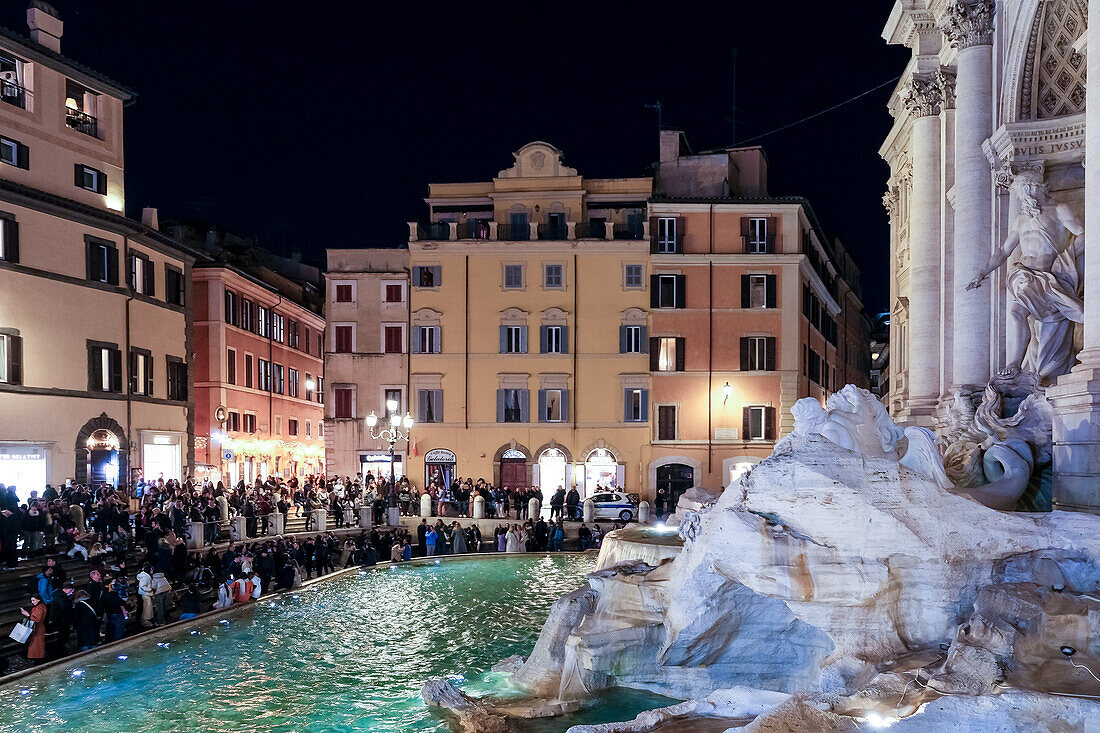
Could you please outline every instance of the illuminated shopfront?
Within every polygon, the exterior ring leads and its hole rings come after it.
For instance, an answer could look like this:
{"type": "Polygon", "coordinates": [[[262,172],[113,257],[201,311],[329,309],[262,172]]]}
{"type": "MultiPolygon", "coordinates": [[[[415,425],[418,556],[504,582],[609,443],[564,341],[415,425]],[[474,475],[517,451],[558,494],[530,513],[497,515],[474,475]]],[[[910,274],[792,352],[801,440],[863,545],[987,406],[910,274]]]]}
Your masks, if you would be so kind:
{"type": "Polygon", "coordinates": [[[0,443],[0,484],[15,487],[20,502],[26,501],[32,491],[43,492],[48,479],[48,458],[49,450],[46,446],[24,443],[0,443]]]}
{"type": "Polygon", "coordinates": [[[235,484],[240,481],[250,484],[258,479],[262,482],[273,476],[287,481],[292,477],[302,478],[324,473],[324,446],[322,440],[302,441],[268,440],[249,438],[232,438],[218,436],[221,448],[221,472],[225,482],[235,484]]]}

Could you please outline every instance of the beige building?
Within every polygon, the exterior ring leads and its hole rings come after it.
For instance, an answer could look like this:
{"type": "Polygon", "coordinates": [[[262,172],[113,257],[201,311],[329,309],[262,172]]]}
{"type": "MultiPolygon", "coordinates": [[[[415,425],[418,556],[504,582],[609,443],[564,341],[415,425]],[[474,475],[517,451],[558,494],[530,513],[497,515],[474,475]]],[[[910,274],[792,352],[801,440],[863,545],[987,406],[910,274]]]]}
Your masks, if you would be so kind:
{"type": "Polygon", "coordinates": [[[428,223],[410,223],[410,343],[409,392],[415,426],[408,475],[418,486],[436,478],[481,477],[498,485],[540,487],[545,493],[575,484],[584,496],[600,485],[641,492],[646,474],[644,450],[649,440],[648,394],[650,377],[646,343],[649,247],[645,205],[651,190],[650,178],[589,179],[563,164],[561,151],[546,143],[534,141],[514,153],[514,162],[491,181],[430,185],[428,223]]]}
{"type": "Polygon", "coordinates": [[[0,483],[16,484],[21,496],[68,479],[130,486],[142,477],[180,478],[193,459],[189,425],[193,402],[189,367],[189,277],[193,255],[156,231],[155,212],[150,211],[146,225],[124,218],[122,105],[134,97],[133,91],[59,54],[63,24],[41,2],[27,10],[30,39],[5,31],[0,36],[0,483]]]}
{"type": "MultiPolygon", "coordinates": [[[[407,249],[376,248],[372,249],[330,249],[327,253],[326,295],[325,384],[326,405],[324,434],[326,465],[329,473],[353,476],[358,473],[388,476],[391,468],[387,442],[372,439],[364,418],[372,411],[386,419],[388,400],[397,401],[397,413],[403,415],[410,410],[408,377],[409,371],[409,253],[407,249]]],[[[406,472],[408,446],[402,441],[395,445],[393,472],[398,478],[406,472]]]]}

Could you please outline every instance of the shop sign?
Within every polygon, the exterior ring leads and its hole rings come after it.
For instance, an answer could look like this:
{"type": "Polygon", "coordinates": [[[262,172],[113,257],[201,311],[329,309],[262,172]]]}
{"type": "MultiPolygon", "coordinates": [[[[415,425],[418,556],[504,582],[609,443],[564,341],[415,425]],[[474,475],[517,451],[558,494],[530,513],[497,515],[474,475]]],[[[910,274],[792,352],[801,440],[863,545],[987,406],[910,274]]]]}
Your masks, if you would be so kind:
{"type": "Polygon", "coordinates": [[[36,461],[45,459],[44,449],[39,448],[17,447],[0,448],[0,461],[36,461]]]}
{"type": "Polygon", "coordinates": [[[425,463],[456,463],[456,456],[452,451],[445,449],[435,449],[428,451],[425,455],[425,463]]]}
{"type": "Polygon", "coordinates": [[[612,453],[608,450],[604,448],[600,448],[593,451],[588,457],[587,462],[595,464],[613,464],[616,462],[612,453]]]}
{"type": "Polygon", "coordinates": [[[222,455],[224,460],[228,461],[232,461],[234,457],[234,453],[229,450],[225,450],[222,455]]]}
{"type": "Polygon", "coordinates": [[[388,463],[391,459],[389,453],[383,453],[379,454],[360,454],[360,463],[378,463],[383,462],[388,463]]]}

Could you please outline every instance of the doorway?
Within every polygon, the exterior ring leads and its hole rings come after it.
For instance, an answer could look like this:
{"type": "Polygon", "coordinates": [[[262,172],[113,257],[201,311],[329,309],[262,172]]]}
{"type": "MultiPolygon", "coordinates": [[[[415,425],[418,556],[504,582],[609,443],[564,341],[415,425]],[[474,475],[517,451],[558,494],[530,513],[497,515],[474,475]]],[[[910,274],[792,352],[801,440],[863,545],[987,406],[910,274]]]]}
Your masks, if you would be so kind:
{"type": "Polygon", "coordinates": [[[665,493],[669,498],[669,511],[673,510],[682,494],[694,485],[694,471],[691,466],[677,463],[660,466],[656,469],[657,477],[656,490],[664,489],[665,493]]]}
{"type": "Polygon", "coordinates": [[[568,491],[569,485],[567,478],[567,464],[564,452],[556,448],[549,448],[541,454],[538,462],[539,468],[539,488],[543,497],[541,504],[548,507],[550,499],[559,487],[563,488],[568,491]]]}
{"type": "Polygon", "coordinates": [[[510,489],[523,488],[527,486],[527,462],[526,458],[502,458],[500,464],[500,481],[502,487],[510,489]]]}

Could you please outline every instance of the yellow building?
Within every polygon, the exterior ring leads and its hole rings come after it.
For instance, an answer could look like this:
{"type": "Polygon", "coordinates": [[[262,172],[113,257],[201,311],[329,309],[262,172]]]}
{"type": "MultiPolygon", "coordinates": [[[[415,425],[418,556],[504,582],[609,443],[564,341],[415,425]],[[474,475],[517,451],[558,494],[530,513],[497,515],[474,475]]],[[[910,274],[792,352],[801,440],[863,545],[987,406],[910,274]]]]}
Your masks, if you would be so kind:
{"type": "Polygon", "coordinates": [[[0,482],[16,486],[21,499],[49,482],[58,487],[67,479],[126,487],[143,478],[181,478],[194,459],[190,427],[193,402],[189,331],[189,276],[195,255],[156,230],[155,211],[147,210],[144,224],[123,217],[123,106],[134,94],[119,84],[60,55],[61,22],[45,3],[33,3],[28,11],[29,39],[4,29],[0,34],[0,482]]]}
{"type": "Polygon", "coordinates": [[[575,484],[585,497],[599,485],[642,491],[650,432],[648,410],[649,358],[645,351],[649,246],[646,210],[651,178],[587,179],[562,163],[562,152],[545,142],[532,142],[515,153],[515,163],[488,182],[430,185],[428,223],[410,223],[409,390],[415,423],[407,475],[418,485],[440,476],[448,482],[457,477],[484,478],[499,486],[538,486],[545,493],[575,484]]]}

